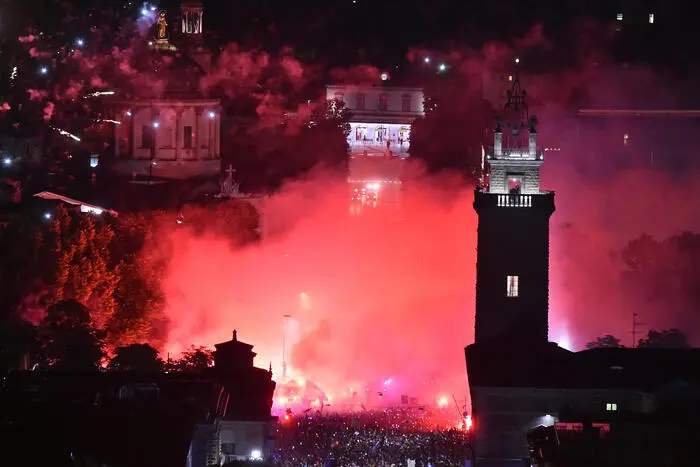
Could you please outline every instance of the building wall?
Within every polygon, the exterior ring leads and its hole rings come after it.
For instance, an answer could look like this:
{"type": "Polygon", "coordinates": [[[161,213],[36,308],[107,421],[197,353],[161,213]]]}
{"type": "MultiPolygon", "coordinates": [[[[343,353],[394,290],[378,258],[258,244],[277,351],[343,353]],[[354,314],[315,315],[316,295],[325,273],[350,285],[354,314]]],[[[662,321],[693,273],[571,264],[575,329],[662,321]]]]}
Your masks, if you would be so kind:
{"type": "Polygon", "coordinates": [[[540,342],[547,342],[548,336],[549,220],[554,210],[554,194],[524,195],[513,195],[476,192],[474,206],[479,216],[478,227],[475,332],[476,343],[501,335],[516,327],[530,339],[540,342]],[[513,296],[508,296],[508,276],[517,277],[517,293],[513,296]]]}
{"type": "Polygon", "coordinates": [[[354,115],[374,115],[378,117],[389,114],[399,114],[409,119],[413,119],[423,114],[424,110],[424,95],[421,88],[415,88],[380,86],[334,86],[327,86],[326,93],[326,98],[330,100],[336,98],[344,102],[347,108],[351,110],[354,115]],[[404,106],[404,99],[407,99],[408,108],[404,106]],[[386,107],[382,106],[385,98],[386,107]]]}
{"type": "MultiPolygon", "coordinates": [[[[558,420],[560,411],[568,410],[590,414],[594,417],[599,414],[601,421],[612,414],[607,409],[607,404],[614,403],[618,409],[614,412],[647,413],[651,410],[649,395],[638,391],[633,391],[602,389],[565,389],[472,387],[471,391],[475,437],[474,441],[477,458],[512,460],[513,465],[518,465],[516,459],[527,458],[526,435],[529,430],[539,425],[551,425],[558,420]]],[[[502,464],[508,465],[509,461],[502,464]]]]}
{"type": "Polygon", "coordinates": [[[199,175],[212,175],[220,172],[220,141],[221,107],[217,100],[164,100],[152,103],[131,102],[120,105],[114,118],[122,123],[115,126],[115,150],[117,171],[126,174],[147,172],[152,175],[168,178],[186,178],[199,175]],[[152,141],[147,137],[146,132],[151,135],[152,141]]]}
{"type": "Polygon", "coordinates": [[[230,421],[222,421],[220,424],[220,439],[223,461],[240,460],[248,459],[253,451],[258,451],[262,454],[263,458],[269,458],[272,453],[272,446],[270,442],[269,443],[272,427],[270,422],[252,422],[230,421]]]}

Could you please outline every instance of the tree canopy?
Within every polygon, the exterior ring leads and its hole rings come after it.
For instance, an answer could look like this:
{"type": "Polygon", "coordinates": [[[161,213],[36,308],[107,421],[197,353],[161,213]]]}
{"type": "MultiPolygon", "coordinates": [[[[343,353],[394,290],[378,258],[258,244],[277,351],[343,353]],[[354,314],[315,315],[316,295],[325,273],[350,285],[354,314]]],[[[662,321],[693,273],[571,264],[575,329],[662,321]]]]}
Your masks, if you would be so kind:
{"type": "Polygon", "coordinates": [[[619,339],[609,334],[596,338],[596,341],[588,342],[585,347],[588,349],[603,348],[618,348],[625,347],[621,343],[619,339]]]}

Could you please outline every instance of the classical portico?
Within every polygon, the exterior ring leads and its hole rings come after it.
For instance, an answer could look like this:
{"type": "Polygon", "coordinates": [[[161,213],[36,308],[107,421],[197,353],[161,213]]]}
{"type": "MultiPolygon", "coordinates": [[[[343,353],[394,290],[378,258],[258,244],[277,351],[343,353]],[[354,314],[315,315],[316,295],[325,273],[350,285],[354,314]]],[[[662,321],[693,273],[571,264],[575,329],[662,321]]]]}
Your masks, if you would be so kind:
{"type": "Polygon", "coordinates": [[[220,101],[213,99],[186,99],[164,98],[151,101],[136,100],[119,102],[117,106],[115,120],[122,122],[115,126],[115,137],[116,171],[126,175],[147,175],[157,178],[180,179],[202,176],[217,175],[220,171],[220,141],[221,107],[220,101]]]}

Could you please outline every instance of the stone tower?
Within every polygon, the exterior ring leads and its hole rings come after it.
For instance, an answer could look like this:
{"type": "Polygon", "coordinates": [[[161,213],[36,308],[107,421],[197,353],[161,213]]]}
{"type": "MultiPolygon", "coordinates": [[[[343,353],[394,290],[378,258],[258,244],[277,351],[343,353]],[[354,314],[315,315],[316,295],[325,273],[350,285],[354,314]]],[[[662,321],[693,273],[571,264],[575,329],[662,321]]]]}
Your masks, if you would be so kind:
{"type": "Polygon", "coordinates": [[[503,114],[494,131],[494,146],[488,150],[486,158],[489,171],[488,185],[475,189],[474,208],[478,214],[475,344],[499,337],[512,336],[547,343],[548,332],[549,219],[554,210],[554,193],[540,189],[540,168],[544,160],[544,151],[537,147],[537,118],[529,115],[526,99],[526,92],[522,89],[516,72],[503,114]]]}

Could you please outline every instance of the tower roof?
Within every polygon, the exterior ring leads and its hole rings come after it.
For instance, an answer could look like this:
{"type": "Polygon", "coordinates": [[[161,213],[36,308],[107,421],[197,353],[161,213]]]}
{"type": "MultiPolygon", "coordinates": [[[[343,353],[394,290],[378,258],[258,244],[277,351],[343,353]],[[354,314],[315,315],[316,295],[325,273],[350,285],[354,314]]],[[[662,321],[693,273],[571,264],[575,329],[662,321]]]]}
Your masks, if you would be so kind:
{"type": "Polygon", "coordinates": [[[535,131],[537,121],[535,116],[530,117],[529,110],[526,98],[527,94],[526,90],[523,88],[519,79],[519,57],[514,59],[515,67],[511,89],[507,91],[507,100],[504,108],[502,117],[499,118],[497,130],[500,130],[502,124],[511,129],[525,129],[528,125],[531,131],[535,131]]]}

